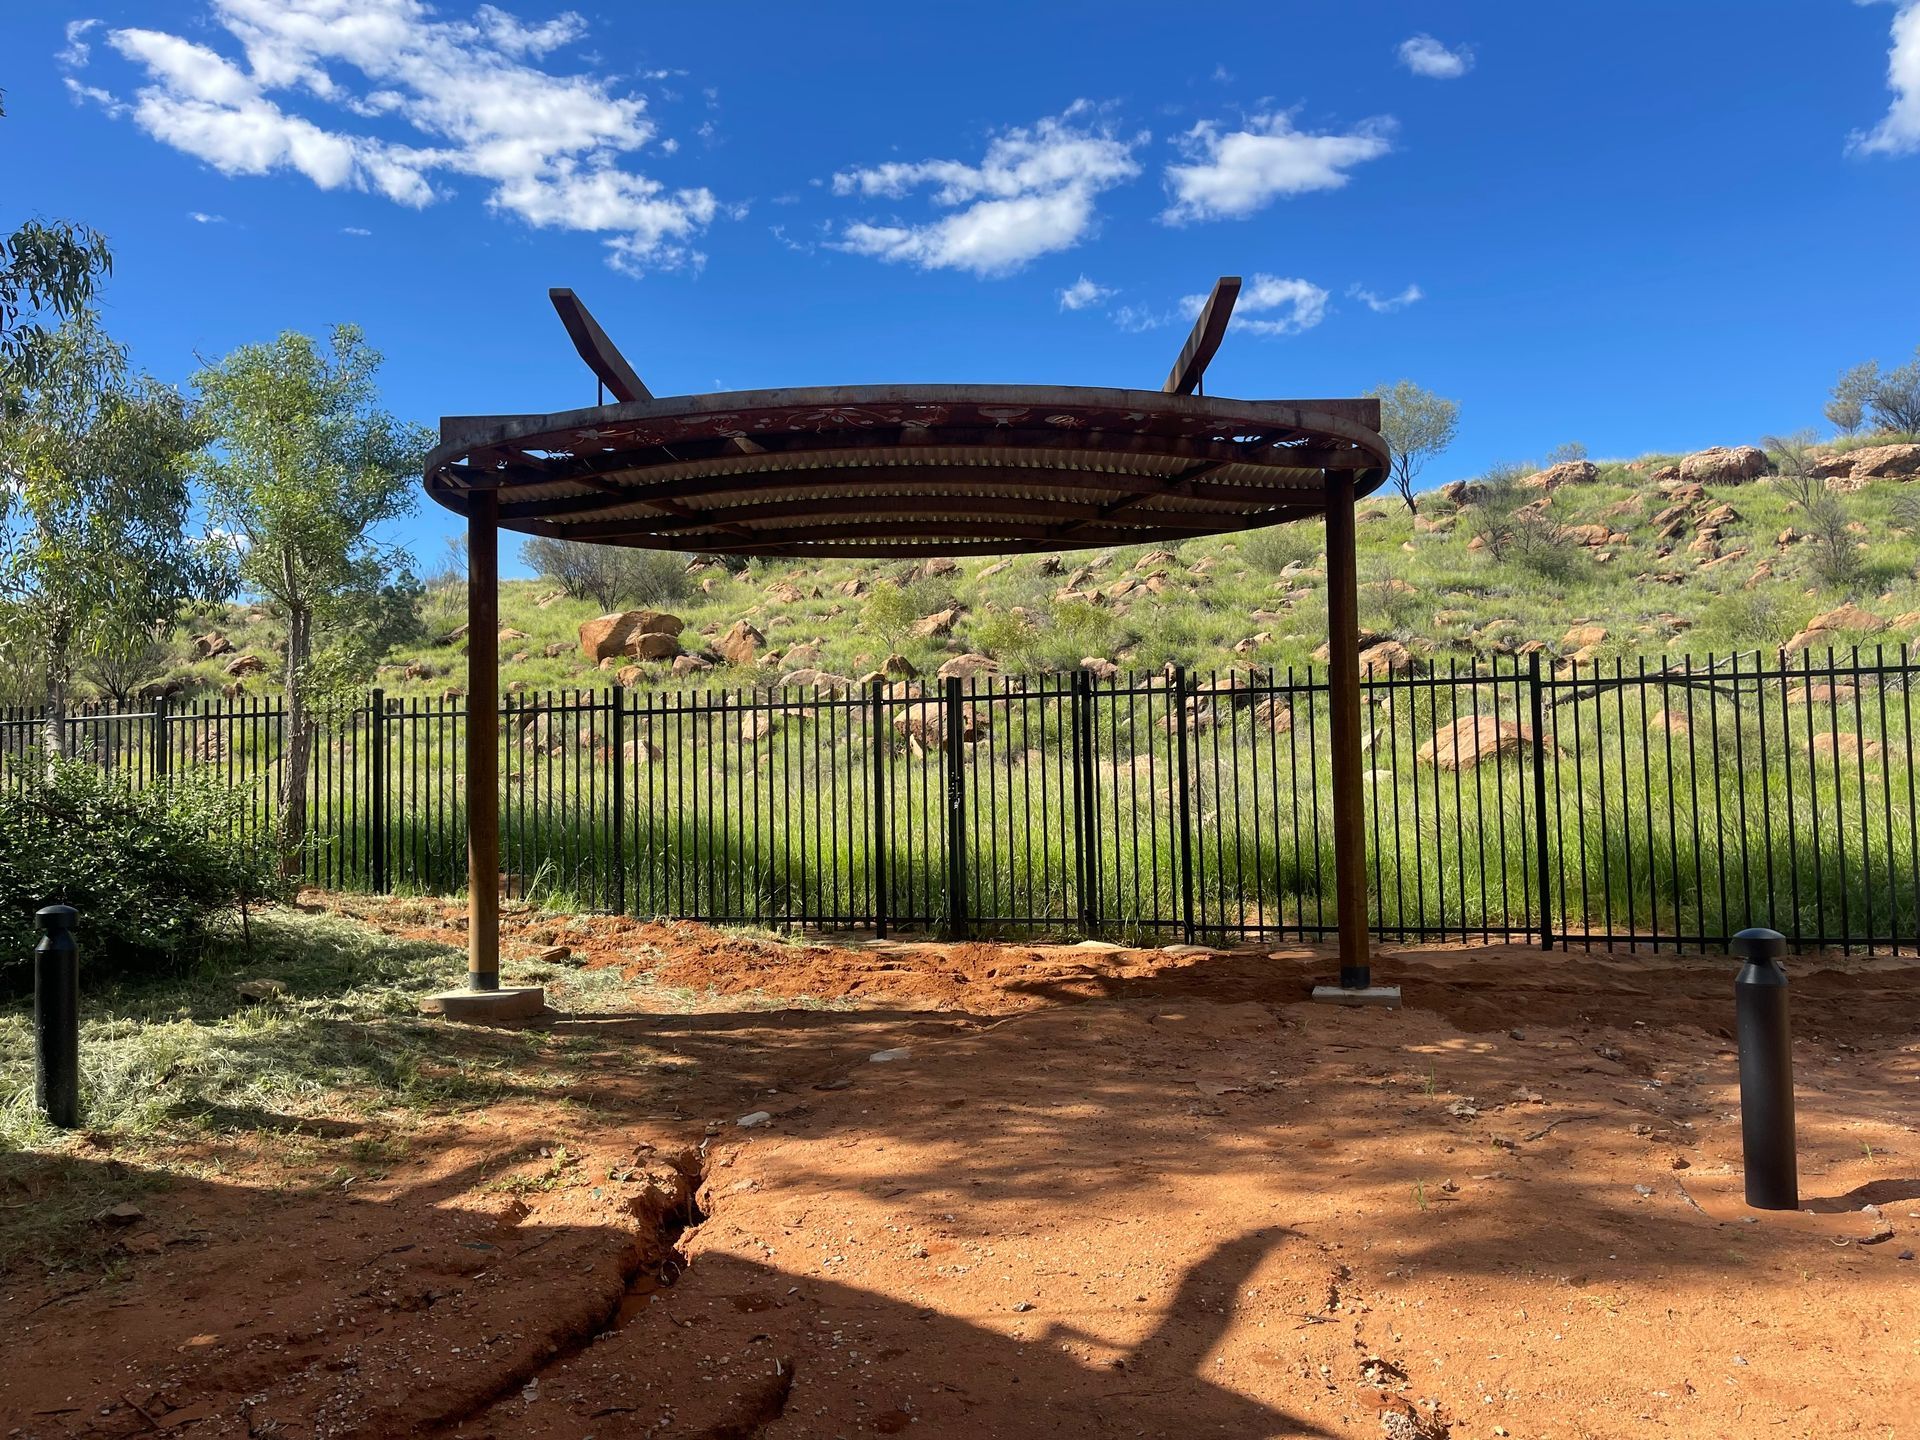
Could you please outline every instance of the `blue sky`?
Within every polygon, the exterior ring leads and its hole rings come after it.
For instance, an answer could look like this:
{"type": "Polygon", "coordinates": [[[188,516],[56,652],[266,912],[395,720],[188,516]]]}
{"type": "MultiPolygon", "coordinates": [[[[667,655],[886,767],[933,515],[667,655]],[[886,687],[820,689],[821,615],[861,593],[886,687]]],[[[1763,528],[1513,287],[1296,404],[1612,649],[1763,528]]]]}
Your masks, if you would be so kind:
{"type": "MultiPolygon", "coordinates": [[[[386,353],[391,408],[431,424],[440,414],[549,409],[592,402],[595,389],[544,298],[550,284],[578,289],[655,392],[916,379],[1158,385],[1189,324],[1182,303],[1224,272],[1249,278],[1235,331],[1210,371],[1210,390],[1262,397],[1345,395],[1406,376],[1462,402],[1461,439],[1423,478],[1436,483],[1577,439],[1598,456],[1733,442],[1812,424],[1835,372],[1867,356],[1897,363],[1920,342],[1920,2],[1429,4],[622,5],[591,9],[378,0],[206,0],[145,4],[17,0],[0,11],[0,224],[33,215],[81,219],[107,234],[118,259],[105,310],[142,365],[170,381],[242,342],[354,319],[386,353]]],[[[403,533],[431,566],[450,527],[427,508],[403,533]]]]}

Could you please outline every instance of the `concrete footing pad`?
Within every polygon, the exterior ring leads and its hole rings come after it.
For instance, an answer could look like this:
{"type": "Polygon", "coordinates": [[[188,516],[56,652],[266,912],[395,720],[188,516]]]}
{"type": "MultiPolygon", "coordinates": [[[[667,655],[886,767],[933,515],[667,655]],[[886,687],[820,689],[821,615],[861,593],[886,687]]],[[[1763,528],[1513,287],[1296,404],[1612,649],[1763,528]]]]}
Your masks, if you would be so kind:
{"type": "Polygon", "coordinates": [[[451,990],[426,997],[420,1003],[420,1013],[441,1016],[451,1021],[479,1024],[495,1024],[528,1019],[539,1015],[545,1010],[544,991],[542,987],[506,987],[495,991],[451,990]]]}
{"type": "Polygon", "coordinates": [[[1371,986],[1359,989],[1349,989],[1334,985],[1321,984],[1314,987],[1311,999],[1317,1003],[1394,1008],[1401,1007],[1401,988],[1397,986],[1371,986]]]}

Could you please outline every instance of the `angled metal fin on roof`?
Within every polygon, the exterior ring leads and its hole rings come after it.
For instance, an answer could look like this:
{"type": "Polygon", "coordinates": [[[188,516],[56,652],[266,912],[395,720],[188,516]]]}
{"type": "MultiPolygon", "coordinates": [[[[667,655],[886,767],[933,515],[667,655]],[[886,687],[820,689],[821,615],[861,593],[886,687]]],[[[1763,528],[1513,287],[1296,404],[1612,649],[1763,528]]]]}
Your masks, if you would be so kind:
{"type": "Polygon", "coordinates": [[[573,291],[567,288],[550,288],[549,297],[578,352],[617,402],[649,401],[653,396],[635,371],[573,291]]]}
{"type": "Polygon", "coordinates": [[[1198,386],[1208,365],[1222,342],[1242,284],[1238,276],[1223,276],[1217,282],[1198,315],[1180,355],[1162,388],[1168,394],[1193,394],[1198,386]]]}

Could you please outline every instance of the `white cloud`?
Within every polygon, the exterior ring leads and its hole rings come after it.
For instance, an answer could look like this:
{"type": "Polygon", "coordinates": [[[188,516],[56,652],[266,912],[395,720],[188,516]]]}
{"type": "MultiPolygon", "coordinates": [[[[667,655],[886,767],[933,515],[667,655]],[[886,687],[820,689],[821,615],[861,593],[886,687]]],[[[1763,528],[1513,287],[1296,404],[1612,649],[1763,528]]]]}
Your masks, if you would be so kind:
{"type": "Polygon", "coordinates": [[[1894,97],[1886,116],[1872,131],[1852,135],[1849,148],[1856,153],[1896,155],[1920,152],[1920,0],[1906,0],[1897,11],[1892,22],[1887,82],[1894,97]]]}
{"type": "Polygon", "coordinates": [[[129,113],[129,108],[104,88],[83,84],[70,75],[63,77],[64,85],[76,104],[83,102],[89,102],[98,106],[111,118],[118,119],[129,113]]]}
{"type": "MultiPolygon", "coordinates": [[[[299,173],[320,188],[372,191],[403,205],[423,207],[447,197],[449,177],[468,177],[486,185],[488,207],[538,226],[605,234],[609,265],[628,272],[700,263],[692,243],[717,215],[717,202],[705,187],[673,188],[622,165],[627,157],[658,140],[643,99],[592,76],[553,72],[535,63],[586,35],[586,22],[573,11],[533,24],[486,3],[465,20],[440,18],[420,0],[211,0],[212,21],[241,51],[237,57],[163,31],[130,27],[107,32],[111,48],[146,72],[128,107],[100,88],[68,84],[84,98],[126,110],[145,132],[230,176],[299,173]]],[[[69,36],[69,69],[87,63],[86,47],[69,36]]]]}
{"type": "Polygon", "coordinates": [[[225,216],[196,210],[188,212],[188,219],[200,224],[214,224],[225,223],[225,216]]]}
{"type": "Polygon", "coordinates": [[[349,236],[362,238],[371,236],[373,232],[369,228],[354,226],[342,227],[341,233],[349,236]]]}
{"type": "Polygon", "coordinates": [[[1101,286],[1082,273],[1074,283],[1059,292],[1059,305],[1062,310],[1078,311],[1100,304],[1116,292],[1110,288],[1101,286]]]}
{"type": "Polygon", "coordinates": [[[1429,34],[1419,33],[1402,42],[1398,49],[1399,62],[1416,75],[1437,79],[1455,79],[1465,75],[1472,68],[1474,57],[1471,46],[1461,45],[1451,49],[1429,34]]]}
{"type": "Polygon", "coordinates": [[[1093,110],[1082,100],[1058,116],[996,134],[978,166],[952,160],[893,162],[834,174],[832,184],[835,195],[898,199],[923,186],[932,186],[932,203],[955,212],[929,222],[851,223],[844,228],[838,248],[892,262],[907,262],[926,269],[955,268],[986,275],[1008,272],[1040,255],[1073,247],[1095,226],[1097,194],[1139,175],[1131,150],[1148,139],[1144,134],[1125,141],[1099,123],[1073,123],[1093,110]]]}
{"type": "MultiPolygon", "coordinates": [[[[1296,334],[1318,325],[1324,319],[1329,298],[1328,291],[1303,279],[1256,274],[1241,288],[1232,322],[1232,330],[1266,336],[1282,336],[1296,334]]],[[[1190,317],[1197,316],[1208,296],[1191,294],[1180,301],[1182,311],[1190,317]]]]}
{"type": "Polygon", "coordinates": [[[1245,128],[1224,133],[1214,122],[1199,122],[1180,141],[1192,163],[1167,167],[1166,178],[1175,202],[1160,215],[1164,223],[1177,224],[1199,219],[1246,218],[1277,198],[1345,186],[1348,168],[1390,152],[1391,119],[1368,120],[1346,134],[1307,133],[1294,129],[1291,112],[1252,116],[1245,128]]]}
{"type": "Polygon", "coordinates": [[[88,18],[69,21],[64,28],[65,47],[55,55],[57,60],[62,66],[70,68],[84,67],[90,59],[91,47],[84,37],[100,24],[100,20],[88,18]]]}
{"type": "Polygon", "coordinates": [[[1124,305],[1115,309],[1112,313],[1115,326],[1130,333],[1139,333],[1168,326],[1173,323],[1176,317],[1172,312],[1156,311],[1148,307],[1124,305]]]}
{"type": "Polygon", "coordinates": [[[791,237],[785,224],[775,224],[769,227],[769,232],[781,246],[796,253],[811,254],[818,248],[814,242],[797,240],[791,237]]]}
{"type": "Polygon", "coordinates": [[[1391,313],[1405,308],[1425,298],[1424,293],[1417,284],[1410,284],[1397,295],[1383,297],[1357,284],[1348,288],[1347,295],[1361,301],[1374,313],[1391,313]]]}

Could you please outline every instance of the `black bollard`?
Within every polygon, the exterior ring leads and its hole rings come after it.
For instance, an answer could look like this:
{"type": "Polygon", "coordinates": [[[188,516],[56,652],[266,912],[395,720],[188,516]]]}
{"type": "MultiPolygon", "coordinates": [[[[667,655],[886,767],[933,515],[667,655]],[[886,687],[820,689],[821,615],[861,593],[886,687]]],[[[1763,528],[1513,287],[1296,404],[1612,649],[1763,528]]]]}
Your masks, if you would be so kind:
{"type": "Polygon", "coordinates": [[[72,932],[79,913],[68,905],[50,905],[37,911],[37,922],[43,934],[35,950],[35,1028],[37,1052],[36,1101],[52,1125],[71,1130],[79,1125],[78,949],[72,932]]]}
{"type": "Polygon", "coordinates": [[[1788,982],[1779,958],[1786,953],[1786,937],[1768,928],[1750,928],[1733,937],[1732,950],[1743,963],[1735,982],[1746,1200],[1754,1208],[1786,1211],[1799,1208],[1788,982]]]}

